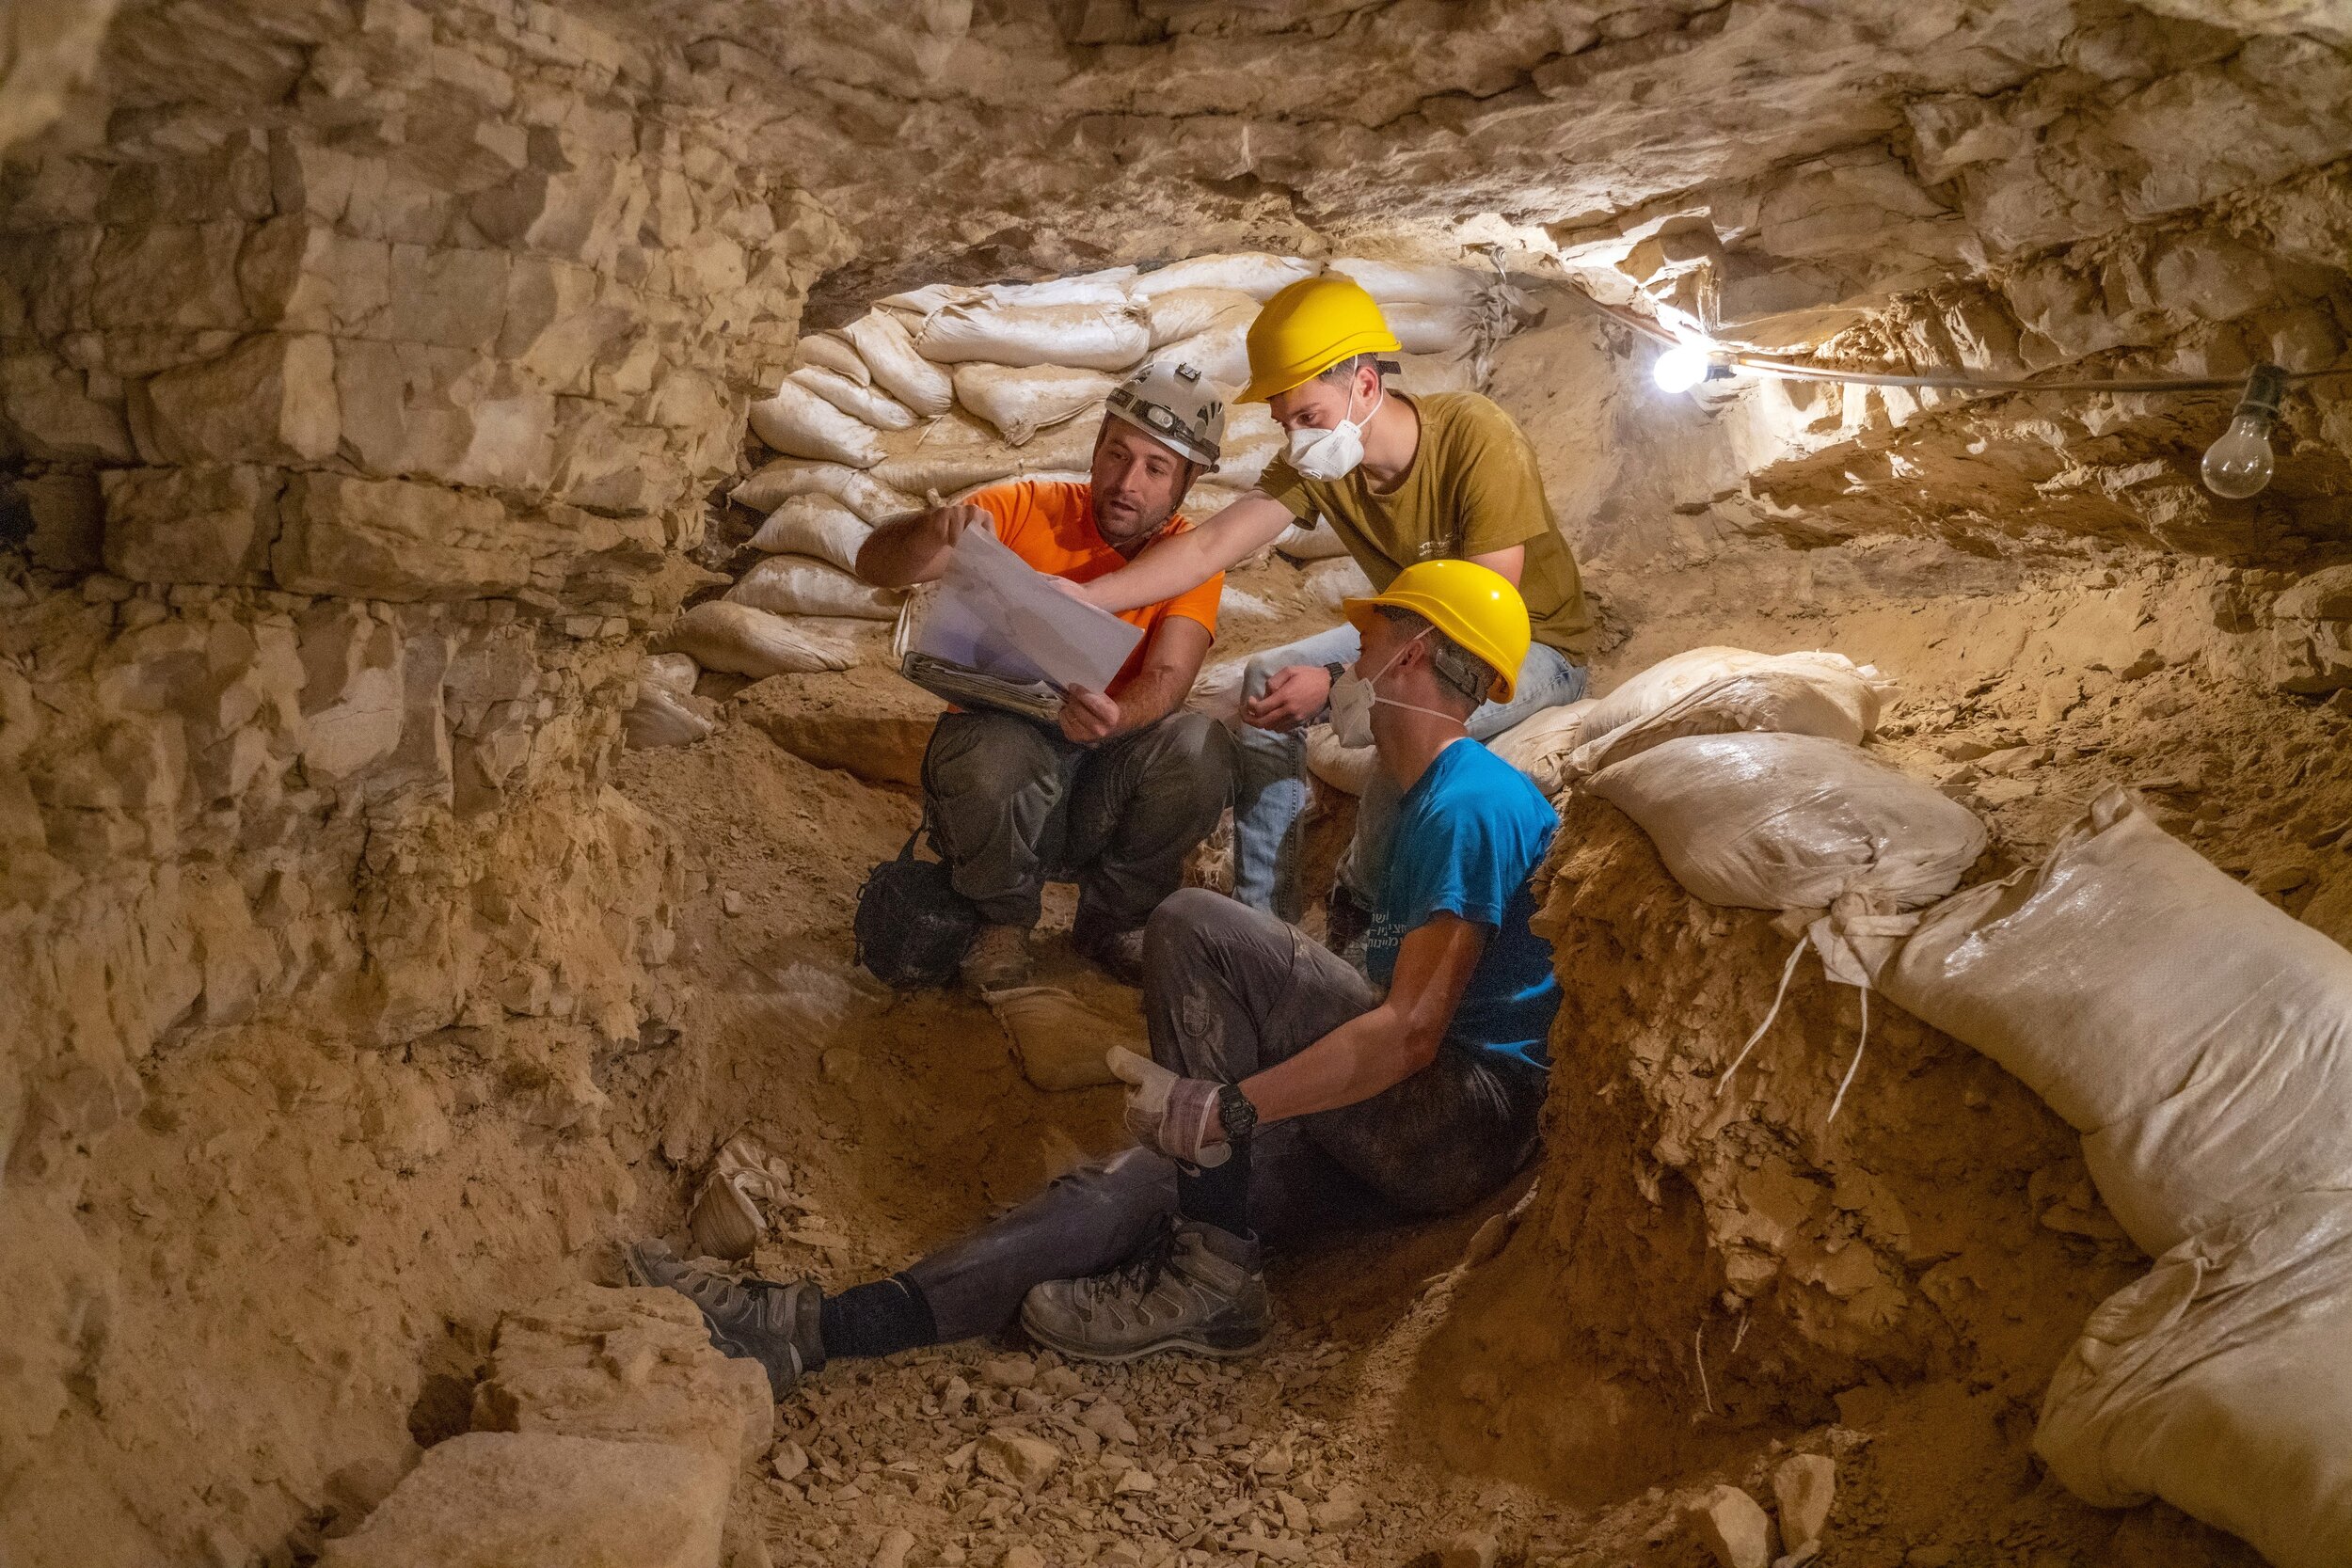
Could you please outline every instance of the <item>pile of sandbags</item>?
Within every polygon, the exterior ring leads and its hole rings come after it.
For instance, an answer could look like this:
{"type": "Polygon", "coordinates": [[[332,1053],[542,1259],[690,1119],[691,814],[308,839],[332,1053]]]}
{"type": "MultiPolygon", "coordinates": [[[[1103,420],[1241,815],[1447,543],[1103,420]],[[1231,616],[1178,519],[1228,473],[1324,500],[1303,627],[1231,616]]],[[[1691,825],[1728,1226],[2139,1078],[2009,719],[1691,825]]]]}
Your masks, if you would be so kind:
{"type": "Polygon", "coordinates": [[[1928,785],[1838,738],[1759,732],[1691,736],[1669,739],[1598,771],[1585,786],[1622,809],[1648,833],[1671,873],[1688,892],[1712,904],[1780,911],[1804,923],[1804,936],[1792,950],[1772,1006],[1718,1081],[1719,1094],[1770,1027],[1804,952],[1818,952],[1827,977],[1864,992],[1863,1035],[1827,1115],[1834,1119],[1867,1046],[1867,997],[1904,936],[1922,918],[1912,912],[1951,892],[1989,842],[1975,816],[1928,785]]]}
{"type": "Polygon", "coordinates": [[[1570,784],[1668,740],[1691,736],[1755,732],[1810,735],[1858,746],[1872,734],[1896,687],[1870,665],[1856,665],[1839,653],[1811,651],[1768,656],[1735,648],[1708,647],[1675,656],[1645,669],[1594,704],[1582,721],[1581,743],[1562,766],[1563,778],[1570,784]]]}
{"type": "MultiPolygon", "coordinates": [[[[1013,477],[1086,476],[1104,398],[1122,376],[1148,360],[1187,363],[1235,391],[1248,376],[1246,336],[1263,302],[1284,286],[1326,270],[1322,262],[1254,251],[1193,258],[1145,271],[1128,266],[1032,284],[934,285],[888,296],[847,326],[805,336],[782,384],[749,411],[753,433],[780,455],[735,485],[729,499],[769,517],[751,542],[771,557],[727,598],[792,621],[804,617],[884,618],[897,602],[838,580],[875,525],[1013,477]]],[[[1405,345],[1401,381],[1411,391],[1479,385],[1492,343],[1521,325],[1522,299],[1490,269],[1342,260],[1329,267],[1366,285],[1405,345]]],[[[1262,404],[1230,407],[1224,461],[1186,505],[1189,515],[1204,518],[1255,484],[1285,438],[1262,404]]],[[[1294,531],[1282,552],[1302,563],[1343,553],[1336,538],[1324,529],[1294,531]]],[[[814,641],[831,647],[839,639],[811,632],[814,641]]]]}
{"type": "Polygon", "coordinates": [[[693,658],[680,652],[649,656],[640,673],[638,700],[623,716],[624,743],[633,750],[691,744],[707,736],[717,727],[710,704],[692,695],[699,670],[693,658]]]}
{"type": "Polygon", "coordinates": [[[2153,1256],[2225,1219],[2297,1192],[2352,1188],[2352,953],[2273,906],[2162,830],[2125,789],[2105,792],[2036,865],[1947,899],[1928,912],[1882,981],[1886,992],[1921,1019],[1994,1058],[2084,1134],[2084,1156],[2095,1185],[2123,1228],[2153,1256]]]}
{"type": "Polygon", "coordinates": [[[1885,990],[1918,1017],[1998,1060],[2084,1134],[2085,1163],[2116,1220],[2158,1260],[2149,1275],[2103,1303],[2048,1388],[2035,1447],[2063,1483],[2091,1502],[2121,1507],[2153,1495],[2249,1541],[2283,1568],[2352,1562],[2352,953],[2284,913],[2162,831],[2127,790],[2109,788],[2035,866],[1951,896],[1929,911],[1882,976],[1885,990]]]}

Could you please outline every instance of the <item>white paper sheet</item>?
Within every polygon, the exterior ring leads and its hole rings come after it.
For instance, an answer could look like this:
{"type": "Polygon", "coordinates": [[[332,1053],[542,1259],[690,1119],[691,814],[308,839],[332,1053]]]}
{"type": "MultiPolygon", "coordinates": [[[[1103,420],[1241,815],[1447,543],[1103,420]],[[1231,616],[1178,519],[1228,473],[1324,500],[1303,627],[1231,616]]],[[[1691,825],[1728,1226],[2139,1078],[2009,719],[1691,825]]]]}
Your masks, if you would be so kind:
{"type": "Polygon", "coordinates": [[[915,630],[914,650],[1015,682],[1043,679],[1058,689],[1078,686],[1103,691],[1115,677],[1143,636],[1140,628],[1067,595],[988,531],[973,527],[960,536],[939,585],[915,630]]]}

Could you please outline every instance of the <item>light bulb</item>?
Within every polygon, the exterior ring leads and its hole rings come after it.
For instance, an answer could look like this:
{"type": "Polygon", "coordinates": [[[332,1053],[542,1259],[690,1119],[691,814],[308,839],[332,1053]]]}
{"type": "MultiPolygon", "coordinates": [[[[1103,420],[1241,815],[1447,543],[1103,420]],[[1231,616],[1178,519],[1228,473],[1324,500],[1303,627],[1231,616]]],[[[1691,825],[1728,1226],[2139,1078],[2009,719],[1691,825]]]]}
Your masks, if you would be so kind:
{"type": "Polygon", "coordinates": [[[2246,390],[2225,433],[2207,449],[2201,464],[2201,476],[2206,486],[2218,497],[2236,499],[2251,498],[2265,488],[2272,478],[2275,464],[2269,436],[2276,420],[2284,386],[2285,372],[2276,365],[2263,364],[2251,372],[2246,390]]]}
{"type": "Polygon", "coordinates": [[[1658,387],[1668,392],[1684,392],[1694,387],[1707,377],[1710,361],[1705,352],[1690,344],[1677,344],[1660,355],[1653,364],[1653,377],[1658,387]]]}

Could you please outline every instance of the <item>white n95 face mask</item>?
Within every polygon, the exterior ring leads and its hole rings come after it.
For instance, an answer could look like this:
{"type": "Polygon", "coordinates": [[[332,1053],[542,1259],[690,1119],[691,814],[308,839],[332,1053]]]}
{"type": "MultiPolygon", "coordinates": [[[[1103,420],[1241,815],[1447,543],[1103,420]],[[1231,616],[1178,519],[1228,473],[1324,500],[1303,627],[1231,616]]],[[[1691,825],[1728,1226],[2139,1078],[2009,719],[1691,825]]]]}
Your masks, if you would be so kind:
{"type": "MultiPolygon", "coordinates": [[[[1294,468],[1307,479],[1329,483],[1344,477],[1359,466],[1363,458],[1362,427],[1385,400],[1385,388],[1360,421],[1350,416],[1330,429],[1299,429],[1289,433],[1286,455],[1294,468]]],[[[1352,417],[1354,395],[1351,390],[1349,412],[1352,417]]]]}
{"type": "MultiPolygon", "coordinates": [[[[1344,747],[1371,746],[1375,738],[1371,725],[1373,708],[1376,705],[1388,705],[1430,714],[1460,724],[1458,716],[1418,705],[1404,703],[1378,695],[1374,683],[1387,673],[1403,652],[1402,646],[1373,678],[1367,679],[1348,670],[1333,681],[1329,702],[1334,737],[1344,747]]],[[[1428,634],[1424,631],[1410,641],[1417,641],[1428,634]]]]}

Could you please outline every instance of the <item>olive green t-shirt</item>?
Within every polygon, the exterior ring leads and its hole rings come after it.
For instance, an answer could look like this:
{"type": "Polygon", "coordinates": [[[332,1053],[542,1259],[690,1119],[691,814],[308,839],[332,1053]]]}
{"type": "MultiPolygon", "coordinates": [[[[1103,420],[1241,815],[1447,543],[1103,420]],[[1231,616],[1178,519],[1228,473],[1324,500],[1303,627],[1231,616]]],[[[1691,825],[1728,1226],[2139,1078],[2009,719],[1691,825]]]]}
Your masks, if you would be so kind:
{"type": "Polygon", "coordinates": [[[1583,663],[1591,652],[1596,630],[1573,557],[1545,496],[1533,448],[1512,417],[1478,392],[1450,392],[1407,399],[1421,420],[1415,458],[1391,492],[1375,494],[1361,467],[1332,483],[1306,479],[1279,455],[1267,465],[1258,487],[1305,523],[1319,514],[1327,520],[1376,590],[1384,590],[1406,566],[1426,560],[1466,558],[1524,546],[1520,590],[1531,615],[1533,638],[1583,663]]]}

